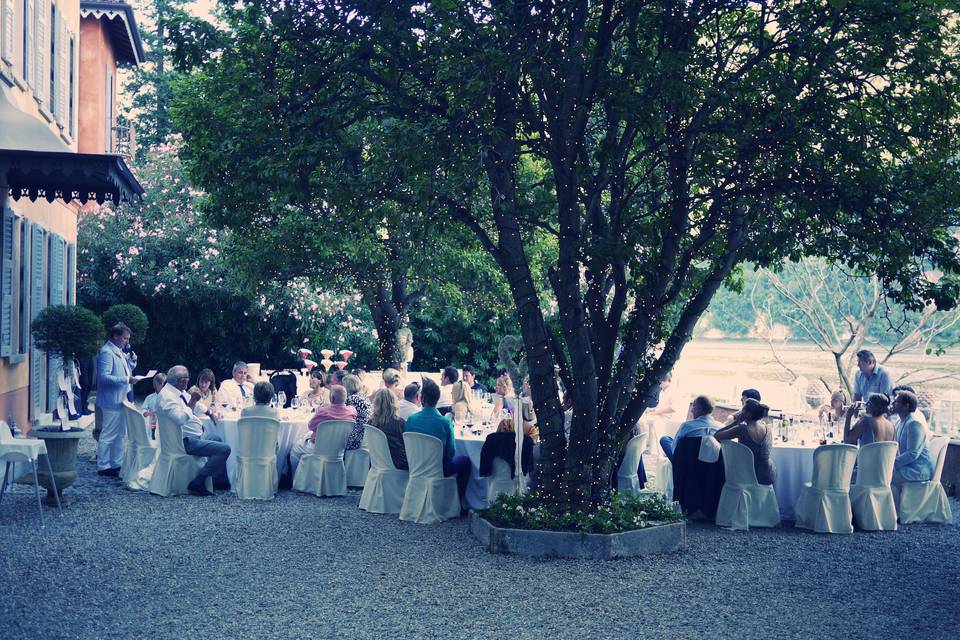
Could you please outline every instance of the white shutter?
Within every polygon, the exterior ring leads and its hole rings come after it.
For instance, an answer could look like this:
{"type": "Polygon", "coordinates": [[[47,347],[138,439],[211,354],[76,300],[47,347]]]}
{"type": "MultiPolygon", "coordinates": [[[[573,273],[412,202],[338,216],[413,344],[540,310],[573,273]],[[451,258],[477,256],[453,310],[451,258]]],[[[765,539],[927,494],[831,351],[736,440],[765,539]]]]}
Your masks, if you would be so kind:
{"type": "Polygon", "coordinates": [[[69,116],[67,98],[69,72],[68,68],[69,60],[69,46],[66,21],[62,14],[58,14],[56,46],[55,52],[57,57],[56,64],[56,119],[62,129],[66,130],[69,116]]]}
{"type": "Polygon", "coordinates": [[[34,65],[35,80],[33,85],[35,98],[42,104],[48,104],[49,83],[49,52],[50,46],[48,28],[50,6],[47,4],[48,0],[36,0],[35,7],[35,19],[34,65]]]}
{"type": "MultiPolygon", "coordinates": [[[[31,257],[30,292],[30,316],[31,322],[45,306],[45,256],[46,235],[44,229],[39,225],[33,223],[31,231],[31,242],[32,246],[31,257]]],[[[30,414],[32,419],[37,419],[43,411],[46,396],[45,359],[45,353],[36,348],[31,337],[30,344],[29,386],[30,414]]]]}
{"type": "Polygon", "coordinates": [[[33,53],[35,48],[35,30],[36,24],[35,17],[35,0],[26,0],[25,4],[26,12],[24,17],[25,43],[23,54],[23,80],[27,82],[31,87],[34,85],[35,74],[34,70],[35,64],[35,57],[33,53]]]}
{"type": "Polygon", "coordinates": [[[15,0],[0,0],[0,43],[0,57],[6,62],[12,66],[14,61],[14,40],[15,36],[14,29],[14,4],[15,0]]]}

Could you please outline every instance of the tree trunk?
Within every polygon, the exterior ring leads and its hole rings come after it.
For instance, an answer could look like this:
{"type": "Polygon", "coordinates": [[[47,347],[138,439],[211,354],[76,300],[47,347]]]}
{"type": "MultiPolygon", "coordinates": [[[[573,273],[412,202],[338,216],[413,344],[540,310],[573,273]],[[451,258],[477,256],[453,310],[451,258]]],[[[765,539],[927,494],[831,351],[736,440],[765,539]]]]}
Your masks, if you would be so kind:
{"type": "Polygon", "coordinates": [[[400,368],[402,361],[402,354],[400,354],[398,334],[403,325],[403,318],[390,296],[386,294],[387,290],[385,285],[380,285],[368,305],[377,331],[379,364],[383,368],[400,368]]]}

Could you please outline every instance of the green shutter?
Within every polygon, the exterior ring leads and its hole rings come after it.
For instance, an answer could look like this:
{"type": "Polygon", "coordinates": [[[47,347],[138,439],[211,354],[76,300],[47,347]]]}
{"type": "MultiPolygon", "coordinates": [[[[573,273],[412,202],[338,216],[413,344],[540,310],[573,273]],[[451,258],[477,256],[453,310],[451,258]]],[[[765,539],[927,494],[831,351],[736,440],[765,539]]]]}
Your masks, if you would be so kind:
{"type": "Polygon", "coordinates": [[[14,258],[16,225],[13,211],[5,207],[2,213],[2,227],[0,227],[0,278],[0,356],[9,357],[14,351],[13,339],[14,333],[14,309],[18,301],[14,299],[14,258]]]}
{"type": "MultiPolygon", "coordinates": [[[[45,306],[45,258],[46,233],[40,225],[33,223],[31,231],[31,267],[29,296],[31,321],[45,306]]],[[[31,419],[38,419],[44,408],[45,393],[44,358],[45,354],[34,346],[31,335],[30,344],[30,409],[31,419]]]]}
{"type": "MultiPolygon", "coordinates": [[[[65,242],[61,237],[55,234],[49,234],[48,245],[49,249],[48,268],[49,305],[62,305],[66,303],[65,276],[65,242]]],[[[51,412],[55,409],[59,390],[57,383],[57,375],[62,365],[62,358],[55,354],[48,354],[47,367],[47,402],[46,411],[51,412]]]]}

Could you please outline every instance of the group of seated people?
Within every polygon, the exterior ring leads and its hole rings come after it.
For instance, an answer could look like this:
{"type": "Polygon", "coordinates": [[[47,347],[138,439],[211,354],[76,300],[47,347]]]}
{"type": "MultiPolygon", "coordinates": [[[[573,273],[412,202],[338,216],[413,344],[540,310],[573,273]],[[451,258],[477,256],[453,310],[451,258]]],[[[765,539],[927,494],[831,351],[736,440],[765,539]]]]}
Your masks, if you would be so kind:
{"type": "MultiPolygon", "coordinates": [[[[865,350],[858,353],[858,372],[855,383],[854,403],[848,405],[843,391],[833,392],[829,403],[820,409],[820,415],[832,423],[843,422],[843,443],[861,446],[879,441],[896,441],[899,451],[894,463],[893,484],[931,480],[935,464],[930,452],[930,435],[925,416],[918,409],[918,399],[913,389],[907,386],[891,387],[889,375],[878,366],[872,353],[865,350]]],[[[766,423],[770,408],[761,402],[760,391],[748,388],[741,395],[741,409],[732,415],[726,425],[721,425],[712,418],[714,404],[708,397],[700,395],[691,402],[692,419],[682,423],[674,437],[665,436],[660,439],[660,445],[667,458],[672,460],[679,442],[684,438],[700,438],[712,436],[719,441],[735,440],[752,450],[757,479],[760,484],[773,484],[777,477],[772,455],[774,425],[766,423]]]]}

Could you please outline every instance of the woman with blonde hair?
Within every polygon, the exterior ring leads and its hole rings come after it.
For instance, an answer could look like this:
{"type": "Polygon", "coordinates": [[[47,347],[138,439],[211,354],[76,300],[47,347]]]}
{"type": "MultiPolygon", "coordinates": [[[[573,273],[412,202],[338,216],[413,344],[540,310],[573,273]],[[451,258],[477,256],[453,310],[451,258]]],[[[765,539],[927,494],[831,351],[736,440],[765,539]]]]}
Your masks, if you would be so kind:
{"type": "Polygon", "coordinates": [[[308,382],[309,390],[306,399],[310,407],[313,408],[330,404],[329,391],[326,387],[324,380],[324,372],[318,367],[311,370],[308,382]]]}
{"type": "Polygon", "coordinates": [[[408,469],[408,463],[405,452],[403,437],[404,420],[399,417],[396,397],[390,389],[384,388],[378,390],[373,394],[372,409],[369,425],[381,430],[386,436],[394,466],[399,469],[408,469]]]}

